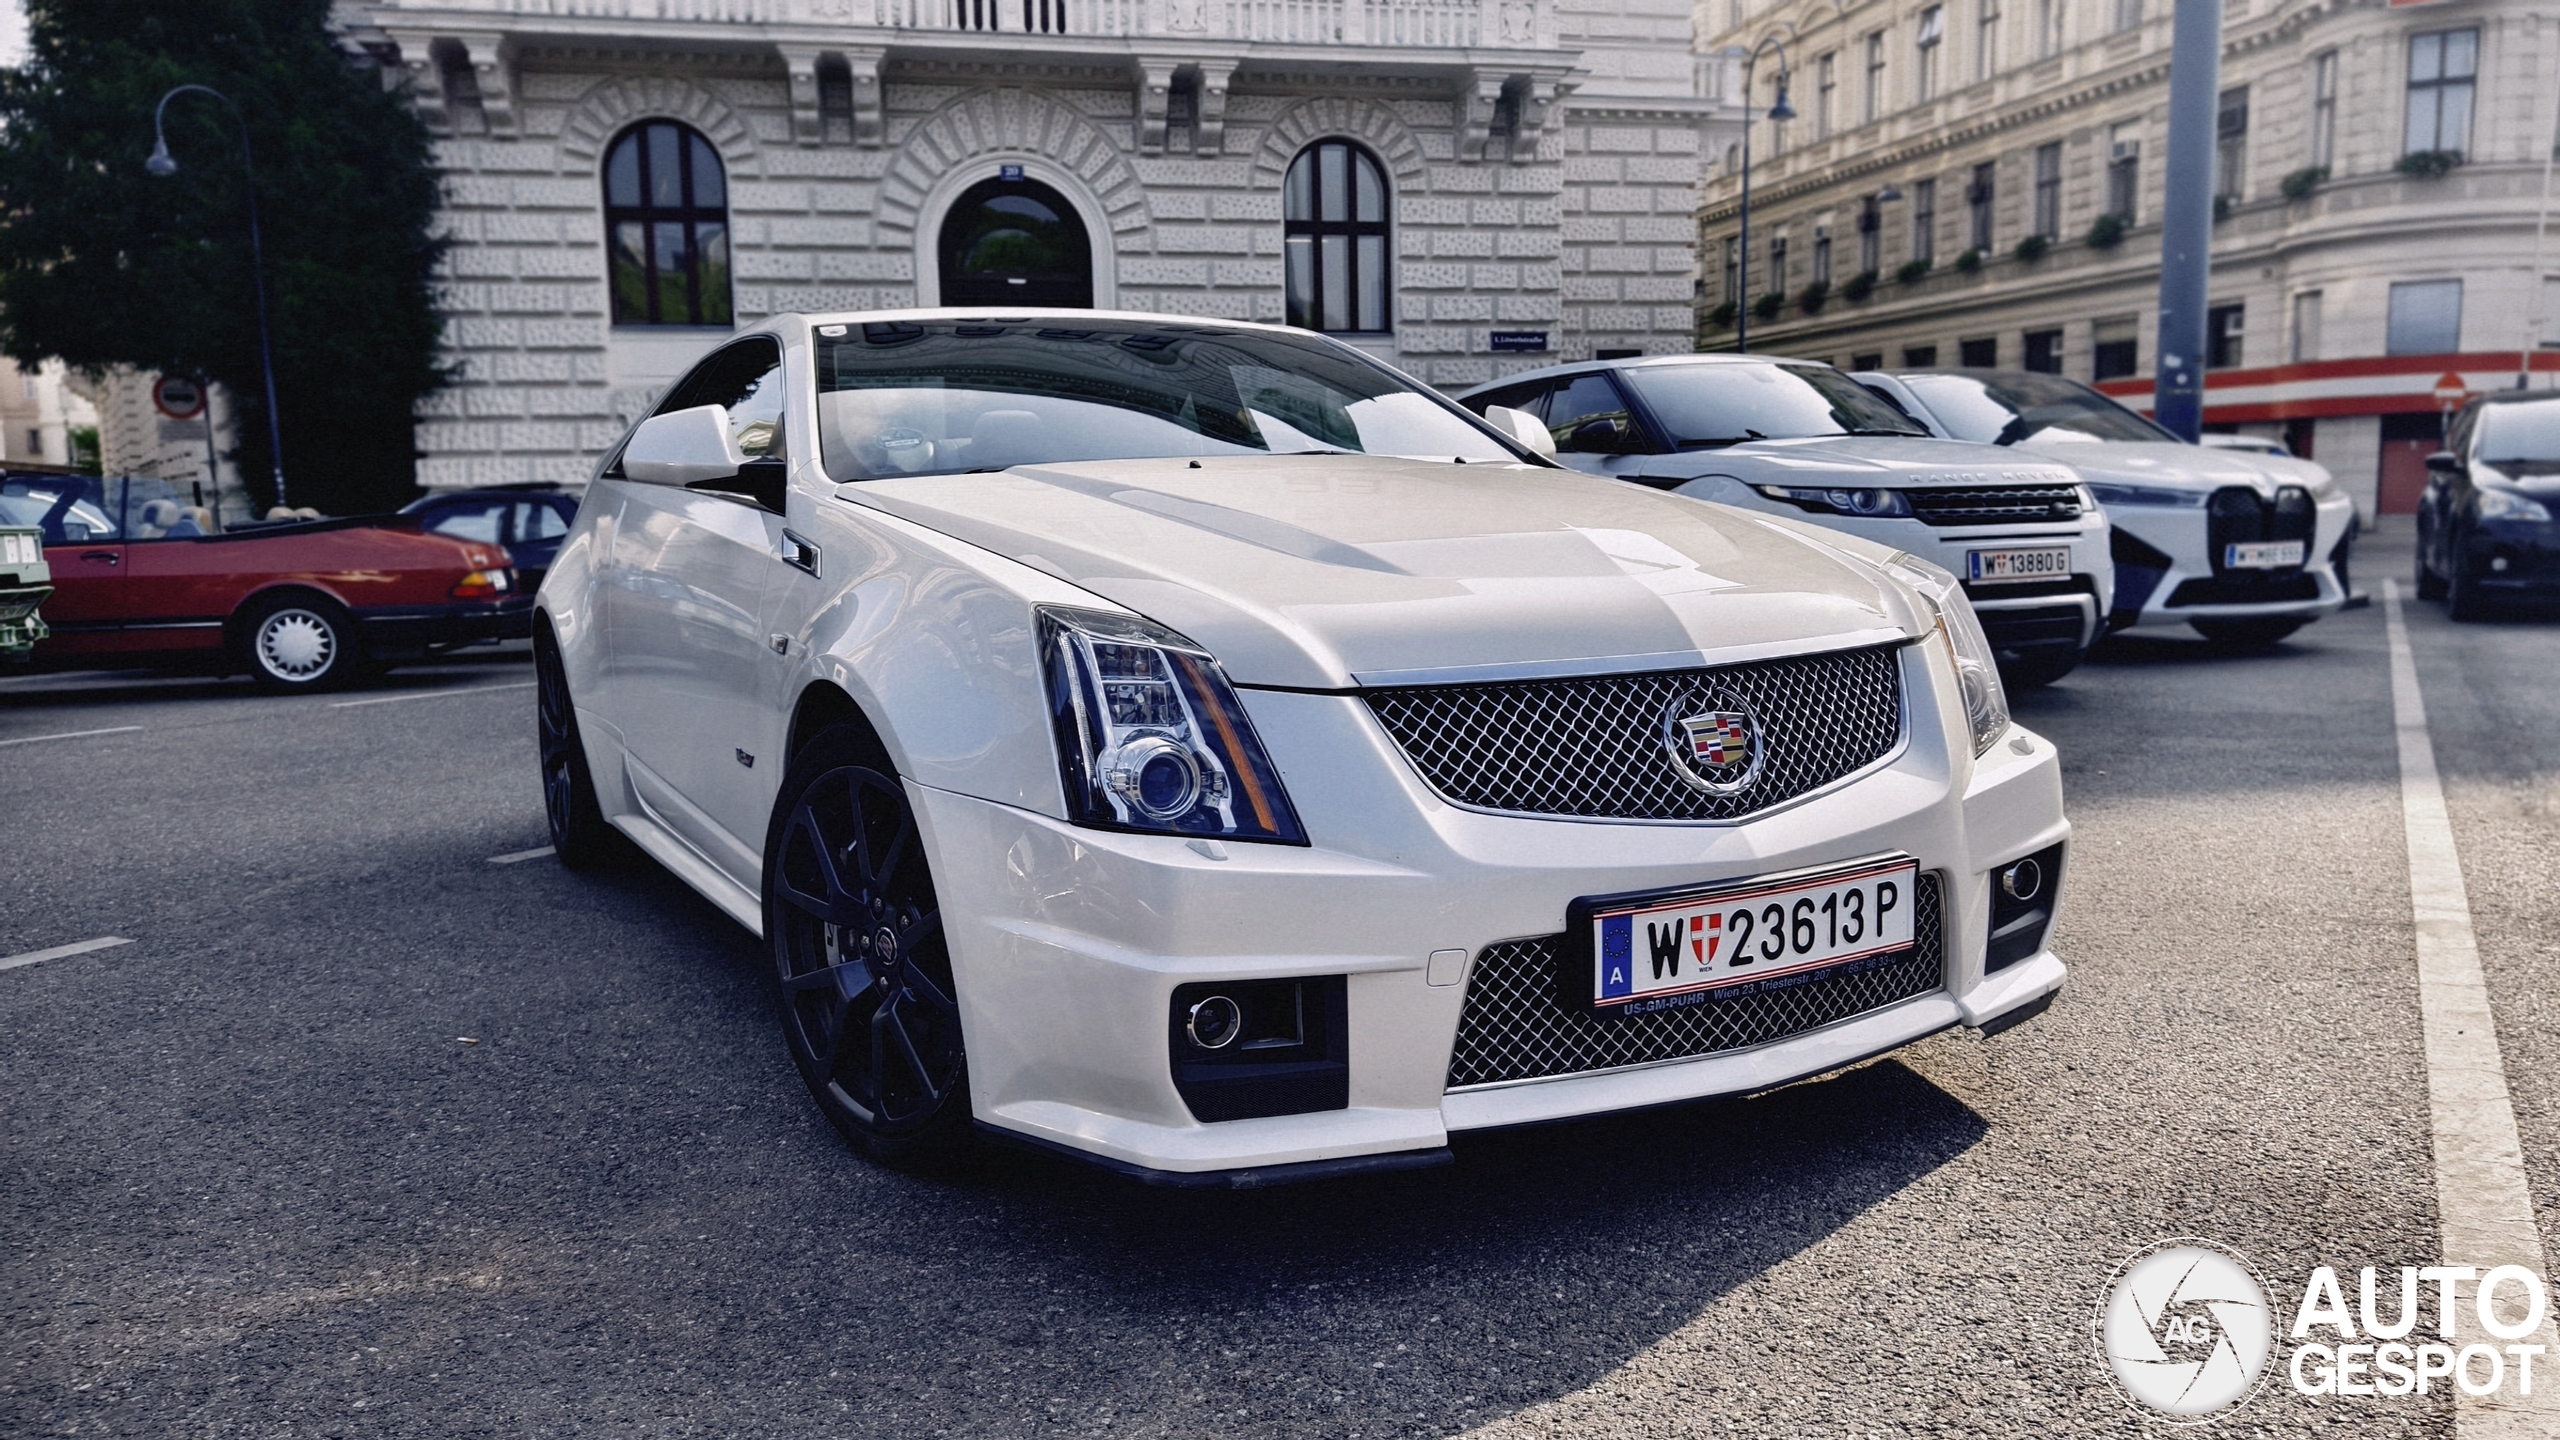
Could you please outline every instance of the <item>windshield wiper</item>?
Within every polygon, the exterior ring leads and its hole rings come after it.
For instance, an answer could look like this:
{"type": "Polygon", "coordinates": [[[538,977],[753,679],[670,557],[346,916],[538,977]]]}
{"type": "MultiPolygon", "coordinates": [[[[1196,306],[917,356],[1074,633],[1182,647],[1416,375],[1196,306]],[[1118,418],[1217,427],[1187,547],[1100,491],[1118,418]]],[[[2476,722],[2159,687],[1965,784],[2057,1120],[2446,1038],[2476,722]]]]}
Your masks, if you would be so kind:
{"type": "Polygon", "coordinates": [[[1746,428],[1742,435],[1729,437],[1682,440],[1677,447],[1683,450],[1721,448],[1752,441],[1759,441],[1771,438],[1756,430],[1746,428]]]}
{"type": "Polygon", "coordinates": [[[1896,436],[1910,438],[1930,438],[1927,431],[1901,428],[1853,427],[1846,430],[1845,434],[1853,436],[1896,436]]]}

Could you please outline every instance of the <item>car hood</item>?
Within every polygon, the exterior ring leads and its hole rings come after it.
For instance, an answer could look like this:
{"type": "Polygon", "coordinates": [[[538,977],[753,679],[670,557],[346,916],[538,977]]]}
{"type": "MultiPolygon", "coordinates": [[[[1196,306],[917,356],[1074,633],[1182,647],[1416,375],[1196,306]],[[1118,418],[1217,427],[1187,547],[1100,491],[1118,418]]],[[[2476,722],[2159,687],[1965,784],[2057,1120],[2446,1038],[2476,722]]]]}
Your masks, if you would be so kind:
{"type": "Polygon", "coordinates": [[[1744,513],[1568,471],[1521,465],[1466,465],[1354,454],[1079,463],[843,485],[836,493],[1045,571],[1179,630],[1210,649],[1240,684],[1320,688],[1650,669],[1880,641],[1921,633],[1899,588],[1849,553],[1880,559],[1883,548],[1819,541],[1744,513]]]}
{"type": "Polygon", "coordinates": [[[1919,487],[2045,484],[2076,484],[2081,478],[2057,458],[1977,443],[1934,438],[1887,436],[1837,436],[1753,441],[1717,449],[1654,457],[1639,468],[1642,473],[1698,477],[1723,474],[1754,484],[1802,483],[1814,476],[1858,486],[1910,488],[1919,487]]]}
{"type": "Polygon", "coordinates": [[[2317,490],[2330,483],[2328,472],[2312,463],[2295,458],[2182,444],[2174,441],[2060,441],[2041,444],[2031,440],[2015,448],[2070,465],[2090,480],[2201,489],[2243,484],[2269,496],[2278,484],[2297,484],[2317,490]]]}
{"type": "Polygon", "coordinates": [[[2503,484],[2545,501],[2560,496],[2560,462],[2545,460],[2530,460],[2498,465],[2475,459],[2470,464],[2470,473],[2475,481],[2503,484]]]}

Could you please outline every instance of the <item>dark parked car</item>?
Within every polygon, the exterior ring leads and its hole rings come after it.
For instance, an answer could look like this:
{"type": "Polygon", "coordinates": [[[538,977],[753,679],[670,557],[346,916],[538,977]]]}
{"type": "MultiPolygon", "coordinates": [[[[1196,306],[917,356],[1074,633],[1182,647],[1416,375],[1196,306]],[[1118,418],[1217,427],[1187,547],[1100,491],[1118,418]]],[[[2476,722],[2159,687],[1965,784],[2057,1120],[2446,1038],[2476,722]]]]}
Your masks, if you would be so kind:
{"type": "Polygon", "coordinates": [[[548,484],[526,484],[432,493],[404,507],[400,513],[417,517],[425,530],[468,541],[501,545],[508,552],[522,592],[536,591],[576,516],[578,497],[548,484]]]}
{"type": "Polygon", "coordinates": [[[331,686],[369,669],[454,646],[528,634],[532,592],[517,585],[500,546],[425,533],[406,516],[241,526],[217,534],[212,518],[164,480],[11,473],[0,477],[0,522],[39,527],[55,590],[44,602],[50,636],[35,643],[32,663],[58,669],[201,662],[245,671],[267,688],[297,692],[331,686]]]}
{"type": "Polygon", "coordinates": [[[2429,478],[2417,511],[2417,570],[2420,598],[2448,600],[2450,617],[2458,621],[2480,620],[2497,599],[2560,600],[2560,528],[2553,516],[2560,508],[2560,394],[2527,391],[2492,394],[2472,401],[2452,422],[2444,450],[2427,457],[2429,478]]]}

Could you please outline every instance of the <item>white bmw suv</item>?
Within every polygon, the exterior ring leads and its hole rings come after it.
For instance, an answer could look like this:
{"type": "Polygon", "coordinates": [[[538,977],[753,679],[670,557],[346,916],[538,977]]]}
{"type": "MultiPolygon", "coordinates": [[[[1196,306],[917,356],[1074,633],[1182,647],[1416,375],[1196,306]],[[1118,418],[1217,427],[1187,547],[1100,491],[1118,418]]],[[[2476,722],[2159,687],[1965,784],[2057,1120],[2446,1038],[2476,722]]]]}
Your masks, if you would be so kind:
{"type": "Polygon", "coordinates": [[[773,317],[702,360],[603,462],[542,590],[535,638],[544,796],[562,861],[592,867],[631,842],[767,941],[786,1044],[827,1116],[868,1154],[894,1160],[975,1130],[1169,1183],[1249,1183],[1445,1161],[1453,1133],[1773,1087],[1957,1025],[2004,1027],[2048,1004],[2065,974],[2049,943],[2068,842],[2053,746],[2010,722],[1987,643],[1952,575],[1881,545],[1556,469],[1423,387],[1331,340],[1278,328],[1112,313],[943,311],[773,317]]]}

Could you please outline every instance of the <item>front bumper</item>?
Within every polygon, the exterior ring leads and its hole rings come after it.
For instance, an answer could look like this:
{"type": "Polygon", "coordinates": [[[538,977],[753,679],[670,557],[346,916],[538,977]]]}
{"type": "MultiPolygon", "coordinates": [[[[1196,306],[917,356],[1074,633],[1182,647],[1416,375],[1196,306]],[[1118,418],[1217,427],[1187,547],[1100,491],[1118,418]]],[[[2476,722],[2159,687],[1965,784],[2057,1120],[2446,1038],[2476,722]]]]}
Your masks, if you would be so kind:
{"type": "Polygon", "coordinates": [[[1242,696],[1316,843],[1309,847],[1224,844],[1086,830],[1004,805],[910,785],[931,855],[961,997],[976,1117],[983,1126],[1152,1175],[1194,1176],[1436,1151],[1456,1132],[1761,1090],[1839,1067],[1957,1024],[1984,1025],[2052,994],[2064,972],[2049,946],[1986,976],[1992,870],[2067,840],[2053,747],[2019,730],[1977,762],[1942,697],[1953,692],[1939,652],[1920,644],[1902,652],[1911,712],[1906,747],[1880,769],[1737,824],[1689,825],[1552,821],[1461,811],[1429,792],[1357,697],[1245,690],[1242,696]],[[1489,946],[1558,933],[1571,898],[1746,877],[1888,852],[1908,853],[1939,877],[1944,944],[1941,982],[1921,994],[1759,1045],[1625,1068],[1451,1090],[1451,1058],[1474,967],[1489,946]],[[1349,1062],[1347,1106],[1202,1124],[1172,1082],[1168,1017],[1174,988],[1189,982],[1344,976],[1349,1062]]]}
{"type": "Polygon", "coordinates": [[[419,651],[530,636],[534,594],[527,592],[492,601],[467,601],[427,606],[370,608],[355,613],[358,632],[369,650],[380,652],[419,651]]]}
{"type": "Polygon", "coordinates": [[[2341,567],[2355,517],[2354,503],[2341,493],[2315,500],[2313,531],[2307,546],[2308,561],[2300,570],[2256,574],[2218,570],[2212,553],[2204,508],[2115,505],[2107,510],[2109,521],[2131,544],[2119,544],[2116,560],[2116,600],[2108,625],[2113,630],[2182,624],[2199,619],[2320,618],[2342,607],[2348,598],[2341,567]]]}
{"type": "Polygon", "coordinates": [[[37,611],[40,604],[54,592],[49,584],[0,586],[0,654],[14,658],[27,655],[36,643],[46,638],[51,632],[37,611]]]}
{"type": "Polygon", "coordinates": [[[2560,522],[2483,520],[2464,538],[2458,561],[2466,574],[2488,592],[2515,599],[2542,599],[2560,596],[2560,522]]]}

